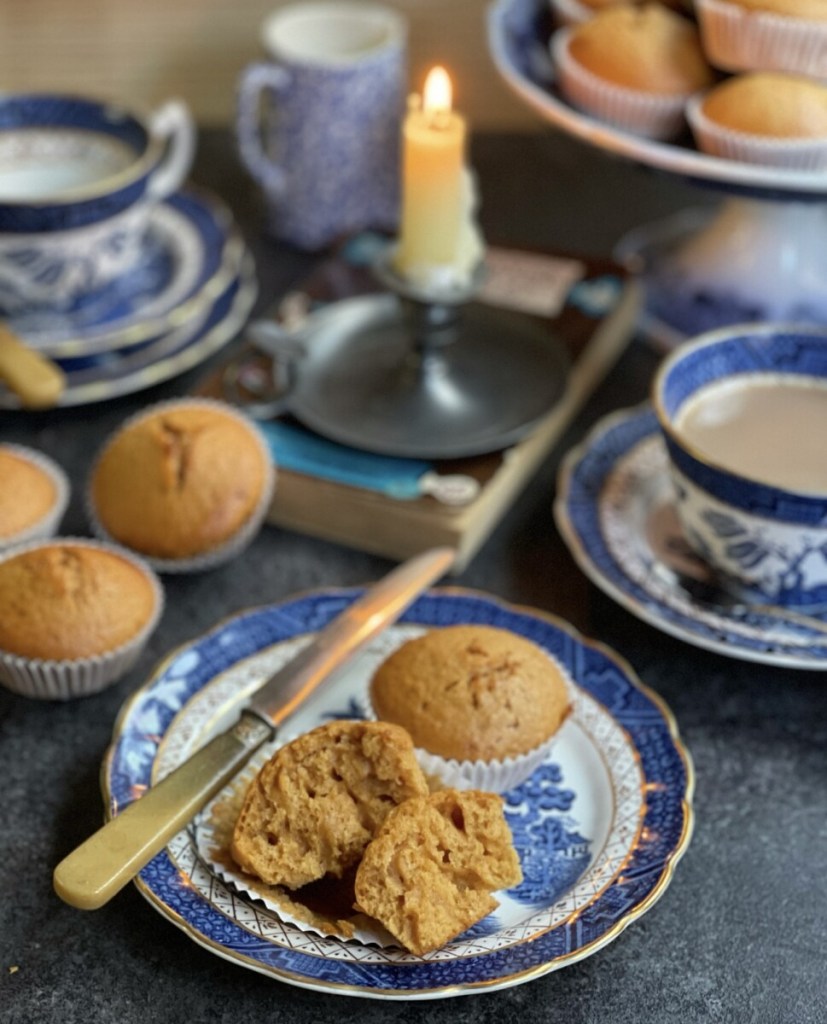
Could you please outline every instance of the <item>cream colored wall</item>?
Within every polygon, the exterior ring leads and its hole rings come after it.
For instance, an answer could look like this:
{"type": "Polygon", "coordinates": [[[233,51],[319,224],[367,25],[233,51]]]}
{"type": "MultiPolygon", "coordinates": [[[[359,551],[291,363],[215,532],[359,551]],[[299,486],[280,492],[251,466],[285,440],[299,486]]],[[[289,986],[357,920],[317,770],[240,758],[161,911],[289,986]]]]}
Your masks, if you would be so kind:
{"type": "MultiPolygon", "coordinates": [[[[227,124],[233,113],[235,80],[243,65],[259,57],[258,26],[264,15],[279,5],[263,0],[0,0],[0,90],[62,90],[96,94],[123,102],[151,106],[174,94],[185,99],[202,124],[227,124]]],[[[412,85],[420,88],[426,68],[435,63],[444,63],[454,78],[456,103],[475,129],[517,130],[539,128],[538,118],[514,98],[494,70],[485,39],[486,0],[385,0],[408,16],[410,24],[410,64],[412,85]]]]}

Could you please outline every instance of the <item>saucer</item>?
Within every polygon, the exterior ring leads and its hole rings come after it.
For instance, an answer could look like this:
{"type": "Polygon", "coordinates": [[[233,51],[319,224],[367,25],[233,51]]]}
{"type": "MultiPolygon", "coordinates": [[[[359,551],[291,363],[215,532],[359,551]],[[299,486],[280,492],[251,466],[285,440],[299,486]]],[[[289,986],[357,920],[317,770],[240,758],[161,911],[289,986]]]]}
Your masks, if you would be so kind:
{"type": "MultiPolygon", "coordinates": [[[[430,628],[462,622],[487,623],[533,639],[562,664],[573,681],[571,711],[548,756],[531,777],[504,795],[504,810],[523,869],[523,882],[496,897],[500,907],[464,933],[434,952],[418,957],[398,947],[308,932],[283,919],[258,899],[228,887],[198,851],[199,838],[209,843],[210,816],[206,809],[143,869],[136,881],[139,891],[161,915],[214,955],[289,984],[334,994],[403,1000],[452,997],[514,986],[579,961],[614,940],[663,895],[692,834],[693,769],[671,713],[618,656],[580,636],[569,625],[542,612],[508,605],[484,594],[453,588],[420,596],[398,623],[380,635],[289,719],[283,740],[334,718],[358,718],[363,689],[377,664],[402,642],[430,628]]],[[[312,635],[350,605],[360,592],[335,588],[239,613],[172,653],[122,708],[102,771],[102,784],[108,815],[114,815],[185,760],[212,735],[230,726],[258,683],[297,654],[312,635]]]]}
{"type": "Polygon", "coordinates": [[[184,324],[187,319],[209,309],[237,274],[244,244],[228,209],[210,193],[190,191],[176,193],[156,206],[150,216],[145,257],[137,267],[100,290],[82,298],[69,311],[39,308],[8,319],[9,328],[30,346],[53,358],[68,358],[135,345],[184,324]]]}
{"type": "Polygon", "coordinates": [[[821,670],[827,667],[827,640],[821,635],[765,614],[711,609],[694,602],[680,586],[658,572],[658,564],[691,561],[693,556],[682,535],[673,506],[667,456],[654,413],[648,404],[629,410],[621,410],[600,421],[581,444],[568,453],[561,467],[554,510],[556,524],[579,566],[594,583],[633,614],[657,628],[691,644],[735,658],[786,667],[821,670]]]}
{"type": "MultiPolygon", "coordinates": [[[[66,387],[57,404],[61,406],[74,406],[94,403],[143,390],[180,374],[201,363],[235,337],[246,322],[257,296],[258,286],[252,255],[245,254],[240,271],[231,280],[217,299],[182,325],[125,352],[106,352],[83,360],[80,368],[66,370],[66,387]]],[[[0,408],[20,409],[19,399],[0,386],[0,408]]]]}

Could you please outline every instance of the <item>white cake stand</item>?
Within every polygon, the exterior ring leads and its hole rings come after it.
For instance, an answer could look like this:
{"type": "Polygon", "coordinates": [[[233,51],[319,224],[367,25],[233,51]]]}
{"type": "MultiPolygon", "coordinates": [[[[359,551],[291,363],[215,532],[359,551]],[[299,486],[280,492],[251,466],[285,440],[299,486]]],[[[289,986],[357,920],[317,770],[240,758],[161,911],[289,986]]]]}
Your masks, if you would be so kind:
{"type": "Polygon", "coordinates": [[[688,136],[682,145],[648,140],[602,123],[570,106],[559,94],[547,43],[554,29],[546,0],[496,0],[488,14],[488,41],[496,68],[513,91],[550,123],[596,147],[723,193],[719,206],[710,210],[687,210],[668,220],[634,229],[618,245],[615,257],[642,277],[645,289],[645,318],[642,328],[656,341],[668,347],[702,331],[734,323],[767,320],[826,324],[827,316],[827,172],[803,172],[746,164],[709,156],[694,149],[688,136]]]}

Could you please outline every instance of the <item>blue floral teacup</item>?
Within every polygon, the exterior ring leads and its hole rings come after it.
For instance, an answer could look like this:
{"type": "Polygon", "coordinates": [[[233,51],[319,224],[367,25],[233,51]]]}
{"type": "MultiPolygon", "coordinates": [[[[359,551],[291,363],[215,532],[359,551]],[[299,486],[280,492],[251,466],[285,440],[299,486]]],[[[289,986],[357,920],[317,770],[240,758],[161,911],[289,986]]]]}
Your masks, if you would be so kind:
{"type": "Polygon", "coordinates": [[[394,228],[398,220],[400,124],[405,109],[407,23],[400,13],[375,3],[323,0],[290,5],[276,10],[262,25],[262,42],[269,60],[246,66],[239,80],[236,132],[242,161],[263,190],[267,202],[270,232],[278,238],[305,250],[318,250],[343,235],[364,228],[394,228]]]}
{"type": "Polygon", "coordinates": [[[182,103],[172,100],[145,116],[99,100],[59,94],[31,94],[0,97],[0,312],[6,315],[42,305],[60,309],[70,306],[79,296],[95,290],[128,271],[140,257],[150,206],[177,190],[189,171],[194,153],[195,129],[188,111],[182,103]]]}
{"type": "Polygon", "coordinates": [[[678,515],[688,542],[715,570],[749,597],[778,604],[808,608],[827,604],[827,328],[767,324],[735,326],[702,335],[672,351],[658,370],[653,386],[653,401],[669,455],[678,515]]]}

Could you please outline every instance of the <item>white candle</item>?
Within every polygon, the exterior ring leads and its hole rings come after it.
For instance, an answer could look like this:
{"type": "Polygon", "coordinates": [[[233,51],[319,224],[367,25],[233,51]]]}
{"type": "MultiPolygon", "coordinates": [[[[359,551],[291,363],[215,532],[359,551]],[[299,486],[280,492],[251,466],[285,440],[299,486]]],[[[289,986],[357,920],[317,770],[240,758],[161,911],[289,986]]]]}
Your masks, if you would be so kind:
{"type": "Polygon", "coordinates": [[[452,109],[452,89],[450,80],[444,69],[437,67],[431,70],[426,80],[422,102],[417,94],[409,97],[409,109],[403,125],[402,206],[400,235],[395,258],[396,271],[410,280],[425,286],[466,282],[482,255],[482,246],[473,218],[474,195],[469,172],[465,166],[466,123],[463,117],[452,109]]]}

